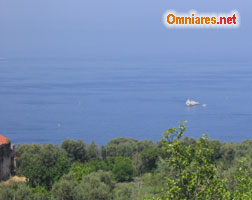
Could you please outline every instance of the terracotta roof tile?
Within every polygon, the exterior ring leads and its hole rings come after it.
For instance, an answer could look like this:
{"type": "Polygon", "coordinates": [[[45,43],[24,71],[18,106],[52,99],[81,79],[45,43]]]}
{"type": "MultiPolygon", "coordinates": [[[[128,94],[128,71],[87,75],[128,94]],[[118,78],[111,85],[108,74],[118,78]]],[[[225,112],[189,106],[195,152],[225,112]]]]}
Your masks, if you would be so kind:
{"type": "Polygon", "coordinates": [[[0,145],[7,144],[11,143],[10,142],[7,138],[1,135],[0,136],[0,145]]]}

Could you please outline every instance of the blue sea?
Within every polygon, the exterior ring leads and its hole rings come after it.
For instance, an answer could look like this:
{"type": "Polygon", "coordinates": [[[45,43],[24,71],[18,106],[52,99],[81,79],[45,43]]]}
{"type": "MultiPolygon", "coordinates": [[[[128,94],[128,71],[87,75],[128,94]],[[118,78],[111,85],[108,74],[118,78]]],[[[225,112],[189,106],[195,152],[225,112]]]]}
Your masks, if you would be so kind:
{"type": "Polygon", "coordinates": [[[198,138],[205,132],[209,137],[229,142],[238,142],[252,138],[252,64],[248,62],[193,62],[171,61],[163,59],[0,59],[0,134],[10,138],[14,144],[31,143],[52,143],[59,144],[66,138],[83,140],[87,143],[94,141],[100,145],[105,144],[110,140],[117,137],[128,137],[138,139],[149,139],[155,142],[161,139],[163,131],[177,125],[179,121],[188,120],[185,136],[198,138]],[[201,105],[189,108],[184,105],[187,98],[200,102],[201,105]],[[205,108],[201,104],[206,104],[205,108]]]}

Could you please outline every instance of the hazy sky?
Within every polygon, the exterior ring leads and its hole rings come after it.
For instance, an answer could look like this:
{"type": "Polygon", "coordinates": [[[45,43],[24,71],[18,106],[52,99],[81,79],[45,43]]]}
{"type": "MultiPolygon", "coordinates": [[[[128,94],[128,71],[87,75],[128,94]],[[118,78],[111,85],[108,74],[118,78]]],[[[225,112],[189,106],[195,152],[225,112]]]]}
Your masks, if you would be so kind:
{"type": "Polygon", "coordinates": [[[74,0],[0,0],[0,57],[87,57],[91,56],[112,57],[149,56],[186,57],[192,57],[195,59],[202,57],[241,58],[250,59],[252,48],[252,0],[213,0],[209,1],[201,0],[178,0],[174,1],[162,0],[74,0]],[[169,9],[173,9],[179,12],[187,12],[192,9],[202,12],[229,12],[233,10],[238,10],[240,14],[241,24],[239,29],[182,29],[176,30],[167,29],[162,23],[162,14],[169,9]]]}

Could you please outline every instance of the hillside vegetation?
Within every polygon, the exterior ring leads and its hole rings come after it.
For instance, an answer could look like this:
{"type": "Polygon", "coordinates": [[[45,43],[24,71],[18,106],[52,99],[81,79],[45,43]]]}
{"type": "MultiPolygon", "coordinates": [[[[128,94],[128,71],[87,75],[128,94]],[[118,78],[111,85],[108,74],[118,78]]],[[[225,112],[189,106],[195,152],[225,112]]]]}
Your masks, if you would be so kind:
{"type": "Polygon", "coordinates": [[[247,140],[240,143],[223,143],[217,140],[210,139],[205,135],[198,139],[184,137],[185,124],[181,123],[178,127],[171,128],[164,132],[161,140],[156,144],[148,140],[140,141],[128,138],[116,138],[100,148],[94,142],[87,144],[81,140],[76,141],[67,139],[59,146],[51,144],[42,145],[38,144],[28,144],[18,145],[16,149],[17,163],[17,175],[26,177],[28,182],[18,182],[12,181],[0,184],[0,200],[30,200],[34,199],[41,200],[144,200],[199,200],[206,199],[215,200],[219,199],[230,200],[252,200],[252,140],[247,140]]]}

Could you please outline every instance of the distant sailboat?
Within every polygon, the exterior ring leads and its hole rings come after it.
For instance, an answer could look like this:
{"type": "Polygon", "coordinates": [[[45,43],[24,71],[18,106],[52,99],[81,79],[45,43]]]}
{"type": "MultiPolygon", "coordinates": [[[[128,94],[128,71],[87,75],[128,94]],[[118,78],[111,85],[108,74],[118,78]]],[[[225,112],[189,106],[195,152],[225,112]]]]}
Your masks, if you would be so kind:
{"type": "Polygon", "coordinates": [[[199,105],[201,103],[188,99],[187,98],[186,104],[185,102],[186,106],[190,107],[191,106],[199,105]]]}

